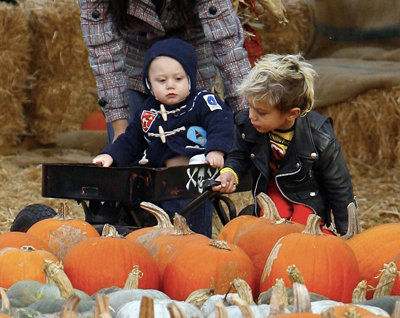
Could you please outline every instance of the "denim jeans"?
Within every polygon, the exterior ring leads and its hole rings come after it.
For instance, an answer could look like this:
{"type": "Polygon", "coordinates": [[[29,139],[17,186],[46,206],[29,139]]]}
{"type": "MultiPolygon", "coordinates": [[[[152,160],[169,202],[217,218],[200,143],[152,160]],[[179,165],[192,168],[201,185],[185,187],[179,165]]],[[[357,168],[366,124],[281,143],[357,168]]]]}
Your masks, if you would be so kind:
{"type": "MultiPolygon", "coordinates": [[[[212,216],[214,207],[208,199],[204,204],[200,206],[195,210],[191,212],[185,217],[189,226],[194,232],[203,234],[211,238],[212,232],[212,216]]],[[[157,202],[155,203],[167,212],[172,220],[174,216],[175,212],[179,212],[193,199],[175,199],[177,200],[172,200],[157,202]]],[[[128,97],[130,118],[128,119],[128,123],[134,116],[135,112],[139,109],[147,97],[147,95],[137,91],[129,89],[128,92],[128,97]]],[[[107,123],[108,139],[108,143],[111,143],[113,139],[114,133],[111,123],[107,123]]]]}
{"type": "MultiPolygon", "coordinates": [[[[206,200],[205,203],[189,213],[185,216],[188,226],[189,224],[190,229],[197,233],[203,234],[211,238],[212,232],[212,216],[214,207],[210,200],[206,200]]],[[[179,212],[190,203],[193,199],[179,199],[175,200],[167,200],[159,202],[158,201],[158,205],[169,215],[171,220],[173,219],[175,212],[179,212]]]]}
{"type": "MultiPolygon", "coordinates": [[[[143,103],[148,96],[146,94],[130,89],[128,91],[129,114],[128,122],[130,122],[134,116],[136,110],[140,108],[143,103]]],[[[108,144],[112,142],[114,135],[114,133],[113,128],[111,123],[107,123],[107,125],[108,139],[107,137],[108,144]]]]}

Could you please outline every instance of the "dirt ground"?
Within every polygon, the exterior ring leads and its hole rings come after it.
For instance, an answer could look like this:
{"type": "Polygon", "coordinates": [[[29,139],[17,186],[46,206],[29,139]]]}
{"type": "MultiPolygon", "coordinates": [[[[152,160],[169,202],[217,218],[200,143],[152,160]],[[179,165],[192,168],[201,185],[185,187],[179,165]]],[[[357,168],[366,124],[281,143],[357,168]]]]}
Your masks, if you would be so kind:
{"type": "MultiPolygon", "coordinates": [[[[67,201],[73,216],[79,218],[84,218],[82,207],[73,200],[46,198],[41,196],[42,169],[41,163],[89,163],[97,149],[77,149],[61,147],[31,148],[25,146],[5,154],[0,155],[0,233],[8,231],[15,217],[25,206],[35,203],[45,204],[57,209],[60,203],[67,201]]],[[[351,163],[350,168],[355,192],[359,208],[360,222],[363,230],[381,223],[400,222],[400,166],[385,171],[358,163],[351,163]]],[[[238,211],[252,202],[251,194],[246,192],[229,195],[235,204],[238,211]]],[[[221,225],[214,217],[214,236],[219,232],[221,225]]]]}

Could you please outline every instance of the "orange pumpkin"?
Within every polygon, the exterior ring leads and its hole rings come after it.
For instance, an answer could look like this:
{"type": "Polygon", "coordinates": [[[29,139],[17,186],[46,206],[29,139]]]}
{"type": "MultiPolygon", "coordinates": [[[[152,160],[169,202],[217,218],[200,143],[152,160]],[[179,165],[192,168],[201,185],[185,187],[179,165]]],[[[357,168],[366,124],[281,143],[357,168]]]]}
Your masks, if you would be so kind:
{"type": "MultiPolygon", "coordinates": [[[[400,223],[389,223],[385,224],[381,224],[370,228],[358,234],[347,240],[347,244],[351,247],[356,257],[361,276],[361,280],[366,280],[369,285],[376,287],[379,280],[378,278],[380,271],[384,266],[384,264],[390,263],[400,251],[400,240],[398,239],[400,235],[400,223]]],[[[367,291],[367,299],[371,299],[373,295],[373,291],[367,291]]]]}
{"type": "Polygon", "coordinates": [[[70,248],[75,244],[89,237],[99,237],[100,235],[94,226],[84,220],[72,218],[68,216],[69,209],[66,203],[62,203],[59,208],[55,217],[43,219],[34,224],[28,229],[27,233],[36,236],[47,244],[51,252],[56,255],[59,259],[63,258],[69,248],[70,248]]]}
{"type": "Polygon", "coordinates": [[[261,279],[260,286],[260,291],[265,291],[272,287],[275,283],[277,278],[284,278],[286,287],[291,284],[286,271],[288,267],[294,264],[303,275],[308,291],[323,295],[333,300],[350,303],[352,298],[352,293],[357,284],[361,280],[355,255],[343,239],[330,235],[324,235],[319,226],[321,218],[316,215],[310,215],[305,230],[301,233],[292,233],[283,237],[276,243],[267,260],[265,266],[261,279]]]}
{"type": "Polygon", "coordinates": [[[224,294],[228,289],[232,280],[236,278],[240,278],[246,281],[252,290],[255,284],[254,266],[249,258],[243,250],[236,246],[223,241],[203,240],[195,240],[185,244],[182,248],[175,253],[165,268],[163,279],[163,290],[170,298],[177,300],[184,300],[194,291],[198,289],[213,289],[216,294],[224,294]]]}
{"type": "Polygon", "coordinates": [[[107,126],[105,118],[103,112],[100,110],[95,110],[87,116],[81,127],[82,130],[94,130],[105,131],[107,130],[107,126]]]}
{"type": "Polygon", "coordinates": [[[162,282],[162,280],[165,268],[174,254],[182,248],[186,244],[195,240],[202,240],[210,242],[210,239],[206,236],[201,234],[195,233],[187,226],[186,219],[182,216],[177,214],[174,218],[174,231],[170,233],[159,235],[152,240],[146,247],[154,257],[157,263],[159,269],[161,281],[162,282]]]}
{"type": "Polygon", "coordinates": [[[6,232],[0,235],[0,250],[7,247],[14,247],[18,248],[29,245],[34,247],[37,251],[38,250],[42,249],[50,251],[49,247],[44,241],[33,235],[25,232],[19,232],[16,231],[12,232],[6,232]]]}
{"type": "Polygon", "coordinates": [[[8,288],[19,280],[33,280],[45,283],[46,281],[46,276],[43,270],[44,260],[49,259],[54,262],[58,262],[57,257],[48,251],[44,250],[37,250],[30,246],[24,246],[20,248],[11,247],[0,250],[0,286],[4,288],[8,288]]]}
{"type": "Polygon", "coordinates": [[[133,231],[126,235],[126,239],[133,240],[140,243],[146,248],[152,241],[154,239],[160,235],[175,232],[174,227],[170,220],[169,215],[161,208],[156,205],[149,202],[141,202],[140,207],[148,212],[154,216],[157,221],[157,225],[150,227],[144,227],[133,231]]]}
{"type": "Polygon", "coordinates": [[[290,233],[298,233],[304,230],[305,226],[298,223],[285,220],[280,217],[275,205],[271,199],[265,193],[260,193],[257,197],[257,201],[264,213],[262,217],[246,216],[236,218],[227,223],[220,233],[217,239],[229,238],[231,242],[244,250],[250,258],[254,264],[257,282],[253,292],[256,298],[258,297],[259,283],[264,267],[266,261],[270,252],[278,240],[282,237],[290,233]],[[235,235],[231,237],[231,231],[233,229],[229,226],[231,222],[235,222],[234,231],[235,235]],[[240,221],[243,221],[241,226],[240,221]]]}
{"type": "Polygon", "coordinates": [[[140,244],[122,237],[110,236],[100,236],[102,237],[89,238],[74,245],[67,253],[63,260],[64,270],[74,287],[83,291],[91,295],[102,288],[113,286],[124,287],[126,280],[134,265],[138,265],[139,269],[143,274],[139,282],[139,288],[148,289],[158,289],[159,285],[159,274],[157,265],[154,259],[148,251],[140,244]]]}

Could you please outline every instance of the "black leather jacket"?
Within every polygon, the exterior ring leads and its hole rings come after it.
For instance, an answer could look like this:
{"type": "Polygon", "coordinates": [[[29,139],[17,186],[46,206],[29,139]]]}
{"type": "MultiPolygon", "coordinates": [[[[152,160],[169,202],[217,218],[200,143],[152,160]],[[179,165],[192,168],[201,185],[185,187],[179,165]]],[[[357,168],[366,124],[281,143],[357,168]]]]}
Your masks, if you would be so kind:
{"type": "MultiPolygon", "coordinates": [[[[304,116],[297,118],[294,136],[290,143],[276,179],[277,186],[284,197],[293,202],[303,204],[309,207],[320,216],[328,226],[331,222],[331,210],[333,215],[337,231],[341,234],[346,234],[348,221],[347,204],[355,202],[350,175],[341,151],[339,143],[335,136],[331,119],[313,111],[304,116]]],[[[229,153],[225,162],[225,167],[230,167],[238,174],[239,180],[250,170],[252,175],[253,185],[253,195],[256,196],[260,192],[266,192],[267,187],[270,176],[269,163],[271,153],[267,134],[258,133],[252,125],[248,117],[248,110],[239,112],[235,118],[237,126],[234,147],[229,153]]]]}

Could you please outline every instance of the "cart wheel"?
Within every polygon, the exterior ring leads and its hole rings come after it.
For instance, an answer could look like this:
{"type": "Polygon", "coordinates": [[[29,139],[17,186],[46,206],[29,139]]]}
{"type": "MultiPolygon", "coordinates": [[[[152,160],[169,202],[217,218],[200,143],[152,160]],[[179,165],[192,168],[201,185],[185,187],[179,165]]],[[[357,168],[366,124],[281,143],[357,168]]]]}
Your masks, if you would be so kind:
{"type": "Polygon", "coordinates": [[[251,204],[245,207],[240,211],[238,215],[255,215],[254,211],[255,209],[255,205],[253,204],[251,204]]]}
{"type": "Polygon", "coordinates": [[[31,204],[22,209],[17,215],[14,220],[11,226],[10,231],[14,231],[25,232],[34,224],[43,219],[50,218],[54,217],[57,214],[54,209],[46,205],[42,204],[31,204]]]}

